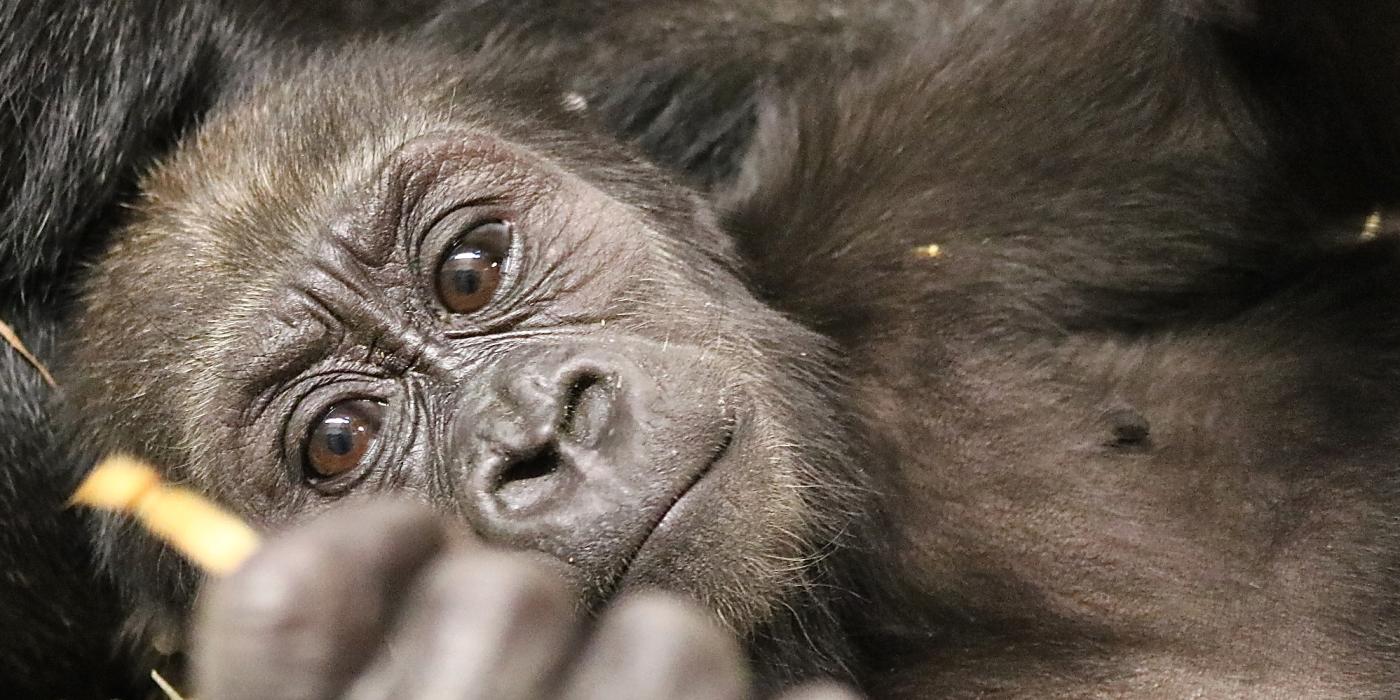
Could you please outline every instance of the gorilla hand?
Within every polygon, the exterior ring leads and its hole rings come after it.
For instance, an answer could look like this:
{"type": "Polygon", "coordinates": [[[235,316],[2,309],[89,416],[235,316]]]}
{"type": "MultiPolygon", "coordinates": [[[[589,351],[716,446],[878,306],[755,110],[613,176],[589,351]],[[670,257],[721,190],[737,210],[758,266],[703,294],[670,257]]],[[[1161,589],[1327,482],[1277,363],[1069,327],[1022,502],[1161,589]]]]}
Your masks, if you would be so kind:
{"type": "MultiPolygon", "coordinates": [[[[584,625],[568,587],[543,557],[499,551],[452,541],[448,527],[427,509],[396,501],[346,506],[272,540],[236,574],[212,583],[202,597],[195,630],[194,671],[199,697],[211,700],[301,698],[490,698],[502,700],[554,697],[585,699],[667,698],[725,699],[749,697],[748,671],[735,641],[690,604],[664,594],[648,593],[626,599],[608,609],[595,625],[584,625]]],[[[834,700],[853,697],[843,690],[823,686],[789,693],[783,700],[834,700]]]]}

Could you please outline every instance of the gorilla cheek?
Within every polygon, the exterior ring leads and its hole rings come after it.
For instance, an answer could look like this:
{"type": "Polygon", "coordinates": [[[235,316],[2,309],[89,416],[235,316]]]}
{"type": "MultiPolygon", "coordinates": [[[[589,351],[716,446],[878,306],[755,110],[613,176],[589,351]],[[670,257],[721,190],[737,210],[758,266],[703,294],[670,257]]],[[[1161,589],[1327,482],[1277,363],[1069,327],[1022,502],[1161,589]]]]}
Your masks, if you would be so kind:
{"type": "Polygon", "coordinates": [[[810,529],[804,518],[807,506],[801,498],[803,490],[788,458],[793,454],[766,429],[767,416],[749,414],[735,426],[731,445],[706,473],[671,507],[641,548],[620,586],[625,589],[659,588],[680,592],[729,610],[727,621],[737,629],[745,629],[768,614],[768,607],[788,585],[786,573],[793,567],[774,567],[774,561],[796,561],[802,557],[810,529]]]}

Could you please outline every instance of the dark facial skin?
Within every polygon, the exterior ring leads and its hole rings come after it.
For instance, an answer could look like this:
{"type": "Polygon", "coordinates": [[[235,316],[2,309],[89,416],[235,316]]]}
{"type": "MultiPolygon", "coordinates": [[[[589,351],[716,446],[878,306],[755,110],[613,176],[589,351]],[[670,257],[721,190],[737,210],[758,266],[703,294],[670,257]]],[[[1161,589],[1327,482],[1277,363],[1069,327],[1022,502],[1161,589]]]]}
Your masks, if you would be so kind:
{"type": "MultiPolygon", "coordinates": [[[[652,648],[635,671],[667,684],[699,672],[651,673],[672,663],[714,665],[719,685],[695,697],[734,697],[748,686],[734,647],[718,629],[755,639],[821,610],[804,591],[821,569],[774,565],[811,557],[851,520],[814,516],[852,492],[825,464],[842,454],[830,413],[813,409],[830,399],[818,338],[753,300],[734,275],[726,241],[696,197],[562,117],[517,117],[479,70],[474,83],[420,84],[398,56],[313,64],[213,119],[185,149],[147,178],[148,203],[91,275],[74,363],[92,380],[74,391],[102,442],[92,448],[142,453],[263,529],[278,530],[307,520],[343,500],[388,492],[426,504],[440,515],[393,509],[317,526],[278,545],[213,599],[199,693],[211,697],[275,697],[272,689],[223,682],[252,668],[275,668],[268,682],[331,692],[356,677],[371,687],[384,682],[534,684],[514,695],[498,689],[481,697],[530,697],[551,687],[566,666],[581,675],[579,697],[613,697],[618,679],[571,664],[574,657],[625,658],[667,630],[699,638],[699,660],[677,657],[687,645],[652,648]],[[401,623],[442,625],[452,644],[495,651],[413,679],[370,652],[401,623]],[[669,591],[704,603],[717,620],[663,599],[643,599],[610,613],[594,636],[579,636],[580,616],[639,588],[669,591]],[[401,89],[334,98],[356,70],[401,89]],[[419,591],[396,614],[385,613],[381,586],[419,591]],[[498,635],[523,619],[543,619],[540,634],[523,641],[498,635]],[[478,626],[436,609],[442,606],[488,616],[478,626]],[[536,553],[517,562],[483,546],[536,553]],[[264,629],[288,630],[285,643],[262,639],[264,629]]],[[[107,540],[108,554],[134,575],[119,578],[150,613],[155,632],[180,629],[193,574],[148,539],[109,519],[124,535],[107,540]]],[[[764,684],[813,672],[785,664],[768,670],[764,684]]]]}

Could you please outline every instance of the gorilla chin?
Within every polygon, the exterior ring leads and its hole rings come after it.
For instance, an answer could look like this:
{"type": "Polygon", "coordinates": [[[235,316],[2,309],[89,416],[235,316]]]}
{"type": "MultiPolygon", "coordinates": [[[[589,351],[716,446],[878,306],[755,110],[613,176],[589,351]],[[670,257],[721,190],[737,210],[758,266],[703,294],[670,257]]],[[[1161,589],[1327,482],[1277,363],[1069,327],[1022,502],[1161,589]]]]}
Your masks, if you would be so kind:
{"type": "MultiPolygon", "coordinates": [[[[860,511],[833,505],[859,491],[837,479],[848,445],[836,444],[828,354],[817,336],[760,303],[744,288],[731,247],[698,197],[568,115],[513,109],[511,82],[493,77],[490,67],[454,67],[450,82],[411,62],[367,52],[310,62],[216,116],[143,182],[144,201],[88,279],[73,341],[71,403],[80,458],[119,450],[143,455],[268,530],[299,522],[344,499],[389,491],[425,501],[491,545],[541,552],[559,560],[591,609],[625,588],[662,587],[694,597],[745,638],[766,638],[825,605],[811,593],[824,570],[818,556],[849,523],[812,515],[860,511]],[[346,93],[340,86],[368,80],[383,88],[346,93]]],[[[95,524],[105,559],[149,624],[171,633],[182,628],[198,577],[151,539],[110,518],[95,524]]]]}

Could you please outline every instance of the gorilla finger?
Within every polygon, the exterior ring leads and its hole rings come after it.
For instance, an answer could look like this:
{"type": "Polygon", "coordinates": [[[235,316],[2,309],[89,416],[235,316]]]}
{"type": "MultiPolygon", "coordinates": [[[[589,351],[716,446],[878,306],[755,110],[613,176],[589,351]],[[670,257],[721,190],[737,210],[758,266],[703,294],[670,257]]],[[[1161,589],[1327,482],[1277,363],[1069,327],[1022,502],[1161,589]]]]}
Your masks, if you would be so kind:
{"type": "Polygon", "coordinates": [[[559,575],[527,556],[485,551],[457,551],[433,564],[413,589],[391,641],[348,695],[351,699],[390,698],[477,698],[497,700],[536,698],[554,684],[577,628],[576,596],[559,575]]]}
{"type": "Polygon", "coordinates": [[[223,580],[212,581],[202,593],[194,628],[193,671],[200,698],[211,700],[303,698],[334,697],[377,650],[392,612],[390,606],[417,571],[441,548],[445,532],[434,514],[420,506],[394,500],[347,505],[272,539],[239,570],[223,580]]]}
{"type": "Polygon", "coordinates": [[[626,599],[607,612],[562,695],[569,700],[648,700],[658,698],[673,700],[733,700],[745,697],[749,682],[746,665],[736,641],[692,604],[663,594],[649,593],[626,599]]]}
{"type": "Polygon", "coordinates": [[[783,693],[778,696],[775,700],[862,700],[863,696],[847,686],[833,682],[818,682],[801,686],[783,693]]]}

